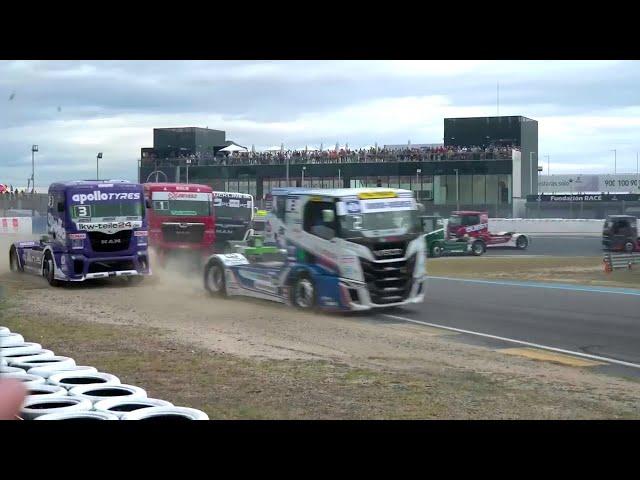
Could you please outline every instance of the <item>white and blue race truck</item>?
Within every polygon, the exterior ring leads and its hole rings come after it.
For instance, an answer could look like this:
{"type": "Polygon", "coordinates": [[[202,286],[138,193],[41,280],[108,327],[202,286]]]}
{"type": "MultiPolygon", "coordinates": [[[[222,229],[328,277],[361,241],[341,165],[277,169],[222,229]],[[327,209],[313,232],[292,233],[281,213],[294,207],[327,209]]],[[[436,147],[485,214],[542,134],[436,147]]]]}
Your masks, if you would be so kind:
{"type": "Polygon", "coordinates": [[[416,203],[410,190],[376,188],[324,189],[280,188],[272,191],[274,201],[267,215],[263,247],[277,247],[280,258],[263,258],[240,253],[252,249],[242,245],[236,245],[238,253],[212,255],[207,262],[204,274],[204,286],[210,294],[218,296],[242,295],[275,301],[306,309],[315,308],[338,311],[360,311],[386,307],[395,307],[423,301],[426,283],[425,246],[416,203]]]}
{"type": "Polygon", "coordinates": [[[38,241],[16,241],[10,248],[9,257],[10,267],[13,272],[27,272],[45,277],[50,285],[56,286],[63,282],[76,282],[91,279],[113,277],[125,277],[132,281],[139,280],[150,273],[148,250],[148,233],[142,185],[121,180],[75,181],[54,183],[50,185],[48,195],[47,228],[49,233],[38,241]]]}

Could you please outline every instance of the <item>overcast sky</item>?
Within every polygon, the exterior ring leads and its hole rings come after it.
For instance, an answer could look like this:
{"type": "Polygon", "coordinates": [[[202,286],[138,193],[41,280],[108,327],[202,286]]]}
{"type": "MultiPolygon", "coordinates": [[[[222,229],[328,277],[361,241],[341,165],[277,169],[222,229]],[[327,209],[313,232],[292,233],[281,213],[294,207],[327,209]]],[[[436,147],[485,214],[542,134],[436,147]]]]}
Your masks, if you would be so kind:
{"type": "Polygon", "coordinates": [[[283,143],[290,148],[348,143],[350,147],[402,143],[442,143],[444,117],[483,116],[496,115],[496,81],[500,82],[500,115],[523,115],[538,120],[540,155],[551,155],[551,173],[613,173],[613,149],[617,149],[618,172],[636,172],[636,152],[640,150],[640,62],[628,61],[214,61],[2,61],[0,71],[0,182],[24,186],[31,171],[31,144],[38,144],[40,150],[36,155],[36,186],[46,187],[51,181],[95,177],[95,154],[102,150],[101,177],[136,179],[140,148],[153,146],[153,127],[207,127],[226,130],[228,139],[259,149],[283,143]]]}

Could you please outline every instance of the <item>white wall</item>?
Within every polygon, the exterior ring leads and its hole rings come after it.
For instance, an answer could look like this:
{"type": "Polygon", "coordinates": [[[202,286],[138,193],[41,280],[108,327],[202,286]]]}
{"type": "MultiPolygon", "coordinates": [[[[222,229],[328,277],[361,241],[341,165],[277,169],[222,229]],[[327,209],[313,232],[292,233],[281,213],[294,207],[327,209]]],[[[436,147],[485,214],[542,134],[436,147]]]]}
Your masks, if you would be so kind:
{"type": "Polygon", "coordinates": [[[495,233],[506,231],[511,231],[520,233],[543,234],[601,234],[603,229],[604,220],[600,219],[523,219],[519,218],[507,219],[489,218],[489,228],[490,232],[495,233]]]}
{"type": "Polygon", "coordinates": [[[0,235],[11,234],[19,234],[32,235],[32,217],[0,217],[0,235]]]}

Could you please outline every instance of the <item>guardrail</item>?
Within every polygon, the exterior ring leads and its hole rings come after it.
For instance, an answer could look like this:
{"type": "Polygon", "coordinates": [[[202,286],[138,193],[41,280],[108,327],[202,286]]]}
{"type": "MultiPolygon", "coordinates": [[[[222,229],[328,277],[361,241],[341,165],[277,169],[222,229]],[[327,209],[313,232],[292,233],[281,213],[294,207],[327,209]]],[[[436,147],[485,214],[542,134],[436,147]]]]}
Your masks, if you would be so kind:
{"type": "Polygon", "coordinates": [[[626,269],[631,270],[633,267],[633,265],[640,265],[640,254],[624,254],[606,253],[603,259],[604,270],[607,274],[616,269],[626,269]]]}
{"type": "Polygon", "coordinates": [[[601,234],[604,226],[604,219],[535,219],[513,218],[509,219],[489,218],[489,229],[494,232],[503,231],[515,231],[519,233],[542,234],[546,233],[557,234],[601,234]]]}

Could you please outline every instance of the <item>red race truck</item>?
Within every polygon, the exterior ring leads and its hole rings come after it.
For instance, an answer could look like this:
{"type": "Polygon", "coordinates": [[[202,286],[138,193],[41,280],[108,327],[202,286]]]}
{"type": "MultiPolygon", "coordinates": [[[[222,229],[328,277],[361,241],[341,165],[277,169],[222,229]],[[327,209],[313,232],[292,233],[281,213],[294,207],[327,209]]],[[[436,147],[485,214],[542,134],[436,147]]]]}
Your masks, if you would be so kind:
{"type": "Polygon", "coordinates": [[[205,258],[212,254],[215,237],[215,220],[213,206],[212,188],[206,185],[194,184],[162,183],[148,183],[143,186],[149,226],[149,245],[157,252],[159,263],[164,264],[169,253],[180,252],[196,252],[199,259],[205,258]]]}
{"type": "Polygon", "coordinates": [[[513,232],[505,232],[493,233],[489,232],[488,223],[489,220],[487,212],[471,211],[454,211],[448,219],[447,232],[449,239],[453,239],[473,237],[482,239],[487,247],[510,247],[525,250],[528,246],[530,242],[526,235],[513,232]]]}

